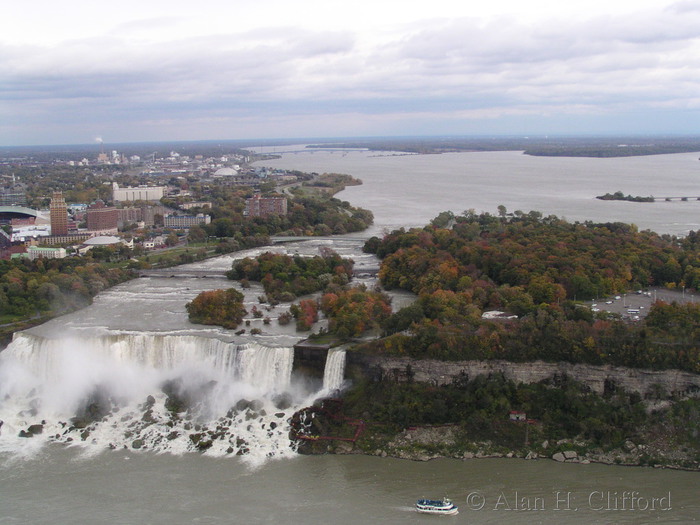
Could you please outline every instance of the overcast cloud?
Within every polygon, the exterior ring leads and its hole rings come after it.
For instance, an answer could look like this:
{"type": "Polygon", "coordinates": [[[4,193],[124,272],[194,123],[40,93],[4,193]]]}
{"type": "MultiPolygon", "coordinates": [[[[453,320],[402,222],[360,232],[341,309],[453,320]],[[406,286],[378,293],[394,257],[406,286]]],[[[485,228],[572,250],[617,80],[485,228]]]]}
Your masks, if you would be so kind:
{"type": "Polygon", "coordinates": [[[147,5],[129,0],[117,7],[78,1],[69,12],[57,2],[42,1],[11,6],[0,24],[0,145],[85,143],[100,135],[108,142],[167,140],[373,135],[613,133],[700,133],[700,2],[621,1],[613,8],[597,1],[561,6],[546,0],[524,4],[498,0],[476,11],[441,0],[419,4],[389,1],[380,9],[377,2],[300,1],[290,8],[288,3],[263,1],[250,5],[208,0],[182,5],[156,1],[147,5]]]}

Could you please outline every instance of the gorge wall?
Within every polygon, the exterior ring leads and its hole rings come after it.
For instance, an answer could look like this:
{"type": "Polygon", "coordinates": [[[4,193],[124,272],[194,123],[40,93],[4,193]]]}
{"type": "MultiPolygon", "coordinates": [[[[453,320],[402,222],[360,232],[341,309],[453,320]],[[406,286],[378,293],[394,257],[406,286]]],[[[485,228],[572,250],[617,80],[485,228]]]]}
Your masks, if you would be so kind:
{"type": "Polygon", "coordinates": [[[502,373],[507,378],[517,383],[533,383],[566,376],[589,386],[593,392],[600,394],[622,388],[629,392],[636,392],[645,397],[656,398],[672,394],[683,396],[697,394],[700,390],[700,375],[676,370],[658,370],[635,369],[605,365],[572,364],[564,362],[554,363],[540,361],[519,363],[498,360],[490,361],[456,361],[418,360],[407,357],[379,356],[348,352],[347,357],[348,366],[360,370],[363,375],[378,379],[386,379],[401,382],[411,381],[431,383],[435,385],[445,385],[464,375],[471,379],[479,375],[502,373]]]}

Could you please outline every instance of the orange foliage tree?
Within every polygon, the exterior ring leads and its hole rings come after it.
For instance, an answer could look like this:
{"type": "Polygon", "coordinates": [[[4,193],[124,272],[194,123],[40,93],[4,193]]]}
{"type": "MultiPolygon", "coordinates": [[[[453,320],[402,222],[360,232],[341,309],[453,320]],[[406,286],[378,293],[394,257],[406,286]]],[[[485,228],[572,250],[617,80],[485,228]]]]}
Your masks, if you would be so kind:
{"type": "Polygon", "coordinates": [[[359,286],[331,293],[324,294],[320,302],[321,311],[329,318],[329,331],[335,333],[341,337],[353,337],[358,336],[369,330],[378,328],[391,314],[390,299],[384,294],[374,291],[367,291],[363,286],[359,286]]]}
{"type": "Polygon", "coordinates": [[[238,326],[247,312],[243,306],[244,295],[236,289],[232,288],[227,290],[220,290],[206,291],[201,293],[191,302],[186,304],[186,308],[191,322],[210,325],[217,325],[232,329],[238,326]]]}

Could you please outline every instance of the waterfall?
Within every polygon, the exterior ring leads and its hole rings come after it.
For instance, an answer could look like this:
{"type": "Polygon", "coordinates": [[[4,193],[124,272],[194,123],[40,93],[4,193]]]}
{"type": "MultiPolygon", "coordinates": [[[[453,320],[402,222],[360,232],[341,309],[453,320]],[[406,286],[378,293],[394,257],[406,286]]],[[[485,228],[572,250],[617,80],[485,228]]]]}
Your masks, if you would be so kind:
{"type": "Polygon", "coordinates": [[[200,451],[215,455],[244,454],[256,459],[293,454],[287,421],[303,401],[301,395],[294,392],[290,383],[294,349],[285,347],[267,347],[254,343],[242,345],[205,337],[142,333],[87,337],[45,338],[27,333],[17,333],[13,341],[0,355],[0,419],[4,422],[0,434],[0,452],[34,448],[40,440],[115,448],[144,449],[175,452],[200,451]]]}
{"type": "Polygon", "coordinates": [[[0,362],[14,361],[26,366],[29,371],[42,381],[61,380],[71,368],[73,374],[80,373],[98,380],[106,365],[108,374],[112,376],[124,367],[129,367],[162,372],[181,370],[206,372],[215,380],[238,380],[267,392],[286,389],[289,385],[293,356],[292,348],[271,348],[255,344],[237,345],[212,338],[189,336],[142,334],[128,334],[86,338],[66,338],[48,339],[18,332],[13,341],[0,356],[0,362]]]}
{"type": "Polygon", "coordinates": [[[346,350],[342,349],[329,349],[327,356],[324,370],[323,387],[324,392],[331,392],[339,389],[342,387],[344,378],[346,350]]]}

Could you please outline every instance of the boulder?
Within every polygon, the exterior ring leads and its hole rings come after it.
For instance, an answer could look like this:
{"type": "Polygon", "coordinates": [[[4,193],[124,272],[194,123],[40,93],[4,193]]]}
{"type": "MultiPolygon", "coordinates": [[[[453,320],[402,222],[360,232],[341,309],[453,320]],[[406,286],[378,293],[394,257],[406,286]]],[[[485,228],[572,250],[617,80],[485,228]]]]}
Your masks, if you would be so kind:
{"type": "Polygon", "coordinates": [[[335,449],[336,454],[348,454],[352,452],[354,447],[353,443],[344,441],[340,441],[337,445],[335,449]]]}
{"type": "Polygon", "coordinates": [[[200,451],[204,451],[208,449],[213,445],[213,441],[210,439],[202,439],[196,444],[196,448],[200,451]]]}
{"type": "Polygon", "coordinates": [[[139,449],[143,447],[144,443],[145,442],[141,439],[135,439],[132,443],[131,445],[133,449],[139,449]]]}
{"type": "Polygon", "coordinates": [[[83,406],[78,409],[75,417],[70,420],[75,428],[84,428],[94,421],[100,420],[111,412],[111,401],[107,394],[96,387],[84,402],[83,406]]]}
{"type": "Polygon", "coordinates": [[[293,402],[291,394],[285,392],[285,393],[278,395],[273,398],[273,402],[276,408],[280,410],[285,410],[291,407],[293,402]]]}
{"type": "Polygon", "coordinates": [[[567,460],[575,459],[578,456],[576,451],[568,450],[563,452],[564,458],[567,460]]]}
{"type": "Polygon", "coordinates": [[[566,458],[565,457],[561,452],[558,452],[552,455],[552,459],[558,462],[564,462],[566,458]]]}
{"type": "Polygon", "coordinates": [[[148,395],[146,401],[143,406],[143,410],[147,410],[153,407],[155,403],[155,399],[152,395],[148,395]]]}
{"type": "Polygon", "coordinates": [[[33,424],[28,427],[27,432],[32,434],[33,435],[42,434],[43,432],[43,425],[41,424],[33,424]]]}
{"type": "Polygon", "coordinates": [[[239,412],[243,411],[249,408],[251,402],[245,399],[242,399],[237,402],[235,406],[235,410],[239,412]]]}
{"type": "Polygon", "coordinates": [[[150,408],[143,413],[142,420],[143,421],[147,423],[154,423],[155,421],[154,417],[153,416],[153,412],[150,408]]]}

